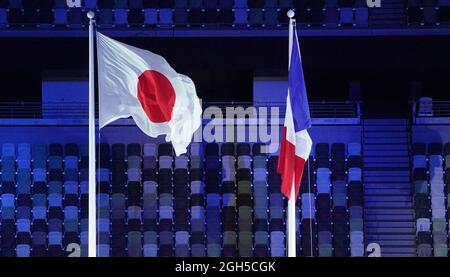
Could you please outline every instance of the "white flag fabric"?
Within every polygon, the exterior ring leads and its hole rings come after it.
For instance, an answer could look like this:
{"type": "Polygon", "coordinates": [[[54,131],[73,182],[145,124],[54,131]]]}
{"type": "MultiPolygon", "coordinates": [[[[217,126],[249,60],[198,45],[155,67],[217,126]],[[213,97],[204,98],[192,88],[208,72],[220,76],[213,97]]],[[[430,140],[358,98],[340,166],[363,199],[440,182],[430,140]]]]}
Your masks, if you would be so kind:
{"type": "Polygon", "coordinates": [[[149,51],[137,48],[117,41],[97,32],[97,48],[99,95],[99,124],[100,128],[120,118],[132,117],[139,128],[148,136],[155,137],[165,134],[167,142],[172,142],[176,155],[185,153],[194,133],[200,127],[202,110],[193,81],[188,77],[178,73],[170,66],[164,58],[149,51]]]}

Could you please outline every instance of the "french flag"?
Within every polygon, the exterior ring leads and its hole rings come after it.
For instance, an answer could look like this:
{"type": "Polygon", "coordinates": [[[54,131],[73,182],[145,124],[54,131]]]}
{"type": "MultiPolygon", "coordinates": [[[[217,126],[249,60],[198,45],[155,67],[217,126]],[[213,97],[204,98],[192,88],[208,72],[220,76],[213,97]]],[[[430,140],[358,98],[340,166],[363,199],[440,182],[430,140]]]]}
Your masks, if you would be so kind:
{"type": "Polygon", "coordinates": [[[304,169],[304,165],[308,158],[312,147],[312,141],[308,133],[307,129],[311,127],[311,119],[304,78],[296,28],[294,26],[294,37],[292,45],[288,81],[288,93],[286,103],[286,111],[280,151],[277,170],[281,175],[282,181],[281,189],[283,194],[289,199],[291,195],[291,190],[295,185],[295,200],[297,198],[304,169]]]}

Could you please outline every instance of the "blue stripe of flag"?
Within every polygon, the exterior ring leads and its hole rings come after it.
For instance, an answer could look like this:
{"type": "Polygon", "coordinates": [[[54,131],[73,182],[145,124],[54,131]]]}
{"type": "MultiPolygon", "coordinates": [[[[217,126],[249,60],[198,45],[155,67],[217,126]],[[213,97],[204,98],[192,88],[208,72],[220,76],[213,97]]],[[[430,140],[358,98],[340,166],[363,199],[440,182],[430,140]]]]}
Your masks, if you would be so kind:
{"type": "Polygon", "coordinates": [[[307,96],[304,76],[302,67],[300,51],[299,49],[296,30],[294,25],[294,35],[291,58],[291,61],[288,79],[289,79],[289,90],[292,114],[293,115],[294,127],[295,133],[305,129],[311,127],[311,120],[309,106],[307,96]]]}

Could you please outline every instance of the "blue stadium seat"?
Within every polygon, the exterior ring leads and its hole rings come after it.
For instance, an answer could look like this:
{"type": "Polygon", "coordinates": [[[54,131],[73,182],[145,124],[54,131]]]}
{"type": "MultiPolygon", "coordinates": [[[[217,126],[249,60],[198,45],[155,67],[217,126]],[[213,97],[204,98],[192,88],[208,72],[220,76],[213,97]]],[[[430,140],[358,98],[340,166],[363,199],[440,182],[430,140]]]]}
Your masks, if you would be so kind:
{"type": "Polygon", "coordinates": [[[354,20],[354,17],[355,15],[354,10],[353,8],[341,8],[340,11],[340,24],[343,26],[353,26],[355,18],[354,20]]]}
{"type": "Polygon", "coordinates": [[[159,12],[159,19],[158,24],[163,26],[170,27],[173,25],[173,14],[172,9],[160,9],[159,12]]]}
{"type": "Polygon", "coordinates": [[[94,10],[97,9],[97,0],[85,0],[84,2],[84,6],[86,9],[90,9],[94,10]]]}
{"type": "Polygon", "coordinates": [[[362,179],[362,173],[360,168],[350,168],[349,171],[349,176],[348,180],[351,181],[361,181],[362,179]]]}
{"type": "Polygon", "coordinates": [[[248,23],[248,10],[243,8],[236,8],[234,12],[235,15],[234,22],[235,25],[247,25],[248,23]]]}
{"type": "Polygon", "coordinates": [[[127,19],[128,15],[127,14],[127,10],[123,9],[115,9],[114,12],[114,25],[117,26],[124,26],[128,24],[127,19]]]}
{"type": "Polygon", "coordinates": [[[355,26],[360,27],[367,27],[368,25],[368,19],[369,15],[368,8],[364,7],[359,7],[355,9],[355,26]]]}
{"type": "Polygon", "coordinates": [[[129,1],[125,0],[114,0],[114,4],[113,8],[116,9],[124,9],[128,8],[128,4],[127,2],[129,1]]]}
{"type": "Polygon", "coordinates": [[[233,7],[236,8],[246,8],[248,7],[247,0],[235,0],[234,3],[233,7]]]}
{"type": "Polygon", "coordinates": [[[31,247],[30,245],[24,244],[18,244],[16,248],[16,253],[17,257],[30,257],[31,247]]]}

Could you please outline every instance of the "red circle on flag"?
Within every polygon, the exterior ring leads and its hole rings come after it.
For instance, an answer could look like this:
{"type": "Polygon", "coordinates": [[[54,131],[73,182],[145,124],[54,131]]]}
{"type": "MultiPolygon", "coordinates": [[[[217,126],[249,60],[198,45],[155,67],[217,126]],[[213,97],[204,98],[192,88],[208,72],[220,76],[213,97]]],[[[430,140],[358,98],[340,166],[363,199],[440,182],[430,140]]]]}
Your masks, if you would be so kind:
{"type": "Polygon", "coordinates": [[[176,97],[175,91],[168,78],[158,71],[152,70],[146,70],[139,76],[137,88],[138,92],[137,96],[146,114],[151,121],[155,123],[160,123],[167,122],[171,120],[174,105],[176,97]]]}

